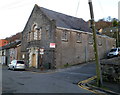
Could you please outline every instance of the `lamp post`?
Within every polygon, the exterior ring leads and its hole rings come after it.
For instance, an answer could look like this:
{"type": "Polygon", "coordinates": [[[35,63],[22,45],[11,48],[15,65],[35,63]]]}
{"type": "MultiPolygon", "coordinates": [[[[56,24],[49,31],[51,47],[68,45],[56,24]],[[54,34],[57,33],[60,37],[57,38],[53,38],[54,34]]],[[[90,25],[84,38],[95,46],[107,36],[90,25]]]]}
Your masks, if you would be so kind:
{"type": "Polygon", "coordinates": [[[91,26],[93,33],[94,47],[94,51],[96,64],[96,70],[97,80],[97,84],[99,87],[103,84],[102,83],[101,71],[100,68],[101,70],[100,65],[98,53],[97,42],[97,41],[95,28],[94,15],[92,3],[92,0],[88,0],[89,8],[90,8],[91,22],[91,26]]]}

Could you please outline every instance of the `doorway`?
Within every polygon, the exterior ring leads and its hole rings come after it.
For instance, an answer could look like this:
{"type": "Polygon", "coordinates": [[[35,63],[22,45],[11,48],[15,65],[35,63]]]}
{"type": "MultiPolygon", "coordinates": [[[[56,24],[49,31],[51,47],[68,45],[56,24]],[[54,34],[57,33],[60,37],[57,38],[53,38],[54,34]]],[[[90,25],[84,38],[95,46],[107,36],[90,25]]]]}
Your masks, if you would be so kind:
{"type": "Polygon", "coordinates": [[[36,67],[36,55],[34,53],[32,56],[32,67],[36,67]]]}

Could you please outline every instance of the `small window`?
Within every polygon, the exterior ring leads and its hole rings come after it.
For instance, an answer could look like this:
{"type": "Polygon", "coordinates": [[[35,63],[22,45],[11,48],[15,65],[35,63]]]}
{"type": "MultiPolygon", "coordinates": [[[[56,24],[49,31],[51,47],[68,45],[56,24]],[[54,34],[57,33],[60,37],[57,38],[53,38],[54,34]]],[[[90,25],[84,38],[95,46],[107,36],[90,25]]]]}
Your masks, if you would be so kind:
{"type": "Polygon", "coordinates": [[[41,40],[41,30],[39,30],[38,33],[38,40],[41,40]]]}
{"type": "Polygon", "coordinates": [[[76,39],[77,43],[81,43],[82,41],[82,33],[76,33],[76,39]]]}
{"type": "Polygon", "coordinates": [[[98,37],[98,45],[101,46],[102,46],[102,38],[100,37],[98,37]]]}
{"type": "Polygon", "coordinates": [[[115,48],[116,49],[111,49],[110,52],[114,52],[118,50],[115,48]]]}
{"type": "Polygon", "coordinates": [[[24,61],[17,61],[17,64],[24,64],[24,61]]]}
{"type": "Polygon", "coordinates": [[[93,35],[89,35],[88,38],[89,44],[93,44],[93,35]]]}
{"type": "Polygon", "coordinates": [[[64,31],[62,33],[62,41],[68,41],[68,32],[64,31]]]}
{"type": "Polygon", "coordinates": [[[38,36],[37,31],[35,31],[34,34],[34,40],[37,40],[38,36]]]}

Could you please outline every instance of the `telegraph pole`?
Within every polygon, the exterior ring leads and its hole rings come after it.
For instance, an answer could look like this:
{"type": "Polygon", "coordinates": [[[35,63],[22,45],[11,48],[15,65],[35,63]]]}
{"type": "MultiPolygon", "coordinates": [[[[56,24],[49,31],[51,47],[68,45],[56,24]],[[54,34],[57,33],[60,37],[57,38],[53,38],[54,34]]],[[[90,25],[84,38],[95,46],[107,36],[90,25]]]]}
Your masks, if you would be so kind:
{"type": "Polygon", "coordinates": [[[94,15],[93,11],[92,0],[88,0],[89,7],[90,9],[91,21],[91,25],[93,33],[94,47],[94,51],[96,64],[96,70],[97,80],[97,84],[99,87],[103,84],[102,83],[101,70],[100,65],[98,53],[97,43],[96,32],[95,28],[94,15]]]}
{"type": "Polygon", "coordinates": [[[119,35],[120,31],[120,0],[118,3],[118,24],[117,37],[117,47],[120,47],[120,33],[119,35]]]}
{"type": "Polygon", "coordinates": [[[119,37],[120,25],[120,20],[118,23],[118,28],[116,32],[118,33],[116,33],[117,35],[116,34],[117,38],[116,36],[117,41],[117,47],[119,47],[119,37]]]}

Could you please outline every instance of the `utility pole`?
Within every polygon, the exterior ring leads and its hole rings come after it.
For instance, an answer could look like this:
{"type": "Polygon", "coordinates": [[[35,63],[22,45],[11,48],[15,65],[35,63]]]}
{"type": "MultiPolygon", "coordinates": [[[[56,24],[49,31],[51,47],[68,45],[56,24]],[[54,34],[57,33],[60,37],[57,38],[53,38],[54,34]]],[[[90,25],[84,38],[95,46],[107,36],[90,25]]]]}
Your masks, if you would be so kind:
{"type": "Polygon", "coordinates": [[[117,47],[120,47],[120,33],[119,35],[120,31],[120,0],[118,3],[118,25],[117,38],[117,47]]]}
{"type": "Polygon", "coordinates": [[[88,0],[89,8],[90,8],[91,22],[91,26],[93,33],[94,47],[94,51],[96,64],[96,68],[97,82],[97,86],[99,86],[99,88],[102,84],[101,70],[100,65],[98,53],[97,43],[96,32],[95,28],[94,15],[93,11],[92,0],[88,0]]]}
{"type": "Polygon", "coordinates": [[[117,47],[119,47],[119,36],[120,26],[120,22],[118,22],[118,28],[116,32],[118,33],[116,33],[117,35],[116,34],[117,38],[116,36],[117,43],[117,47]]]}

